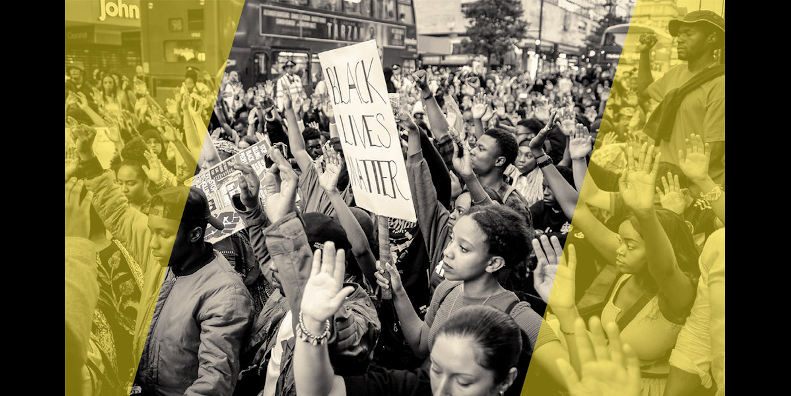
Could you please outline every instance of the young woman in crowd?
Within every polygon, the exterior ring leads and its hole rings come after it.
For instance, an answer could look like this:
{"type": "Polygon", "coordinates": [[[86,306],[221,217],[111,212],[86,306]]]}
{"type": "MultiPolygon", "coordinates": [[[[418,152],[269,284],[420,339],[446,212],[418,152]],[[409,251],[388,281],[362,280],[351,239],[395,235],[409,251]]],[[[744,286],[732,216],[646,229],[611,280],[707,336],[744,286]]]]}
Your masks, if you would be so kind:
{"type": "MultiPolygon", "coordinates": [[[[556,172],[544,172],[566,213],[573,212],[572,226],[583,232],[587,241],[611,264],[616,266],[619,276],[601,314],[603,321],[617,322],[622,332],[622,338],[634,348],[641,362],[642,378],[642,395],[662,395],[669,370],[668,357],[694,301],[699,271],[697,263],[698,251],[684,220],[673,212],[663,209],[656,209],[654,204],[655,184],[659,158],[655,158],[653,149],[644,144],[638,155],[631,146],[627,153],[628,164],[619,181],[620,193],[625,205],[631,209],[633,216],[621,223],[617,233],[610,230],[591,213],[586,204],[576,205],[576,191],[556,172]]],[[[579,316],[575,300],[575,268],[569,265],[568,269],[559,266],[549,304],[559,323],[557,330],[563,334],[571,352],[574,348],[573,331],[574,322],[579,316]]]]}
{"type": "Polygon", "coordinates": [[[511,317],[500,310],[483,305],[459,307],[455,314],[437,329],[435,342],[430,358],[431,366],[430,370],[401,371],[382,369],[370,370],[365,376],[345,377],[335,376],[329,358],[324,329],[328,320],[340,306],[343,300],[352,291],[347,287],[342,289],[344,262],[342,249],[336,253],[333,244],[329,243],[314,253],[311,275],[305,288],[301,305],[298,339],[295,346],[294,364],[295,382],[298,394],[325,395],[419,395],[442,394],[481,395],[502,395],[512,384],[517,374],[517,365],[522,346],[522,341],[519,327],[511,317]]]}

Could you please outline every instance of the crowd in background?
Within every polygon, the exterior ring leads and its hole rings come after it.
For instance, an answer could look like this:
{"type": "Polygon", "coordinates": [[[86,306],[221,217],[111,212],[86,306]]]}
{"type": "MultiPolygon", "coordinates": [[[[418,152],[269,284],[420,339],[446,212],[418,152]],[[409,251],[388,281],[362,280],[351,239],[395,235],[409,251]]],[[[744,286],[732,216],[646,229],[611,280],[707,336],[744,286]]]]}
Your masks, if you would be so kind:
{"type": "MultiPolygon", "coordinates": [[[[721,46],[718,21],[706,14],[677,24],[674,35],[685,44],[686,62],[654,81],[644,68],[571,70],[553,73],[492,70],[480,73],[469,67],[425,67],[408,74],[395,64],[384,68],[389,92],[400,95],[396,116],[417,222],[383,218],[356,205],[326,84],[320,79],[305,86],[294,62],[286,62],[278,79],[243,87],[237,70],[226,69],[220,79],[190,67],[178,92],[161,106],[150,94],[142,68],[132,77],[106,71],[87,72],[79,63],[68,68],[66,86],[66,385],[85,394],[251,394],[437,394],[518,394],[523,382],[538,394],[614,394],[645,395],[724,394],[724,74],[711,76],[682,94],[702,96],[693,105],[682,102],[678,117],[667,122],[665,95],[679,95],[695,72],[717,68],[712,53],[721,46]],[[191,178],[260,141],[266,146],[268,171],[263,181],[245,164],[237,164],[241,187],[232,202],[246,228],[213,245],[202,241],[207,222],[214,225],[205,196],[191,186],[191,178]],[[98,161],[100,146],[108,149],[108,157],[98,161]]],[[[647,36],[640,56],[647,57],[652,42],[647,36]]]]}

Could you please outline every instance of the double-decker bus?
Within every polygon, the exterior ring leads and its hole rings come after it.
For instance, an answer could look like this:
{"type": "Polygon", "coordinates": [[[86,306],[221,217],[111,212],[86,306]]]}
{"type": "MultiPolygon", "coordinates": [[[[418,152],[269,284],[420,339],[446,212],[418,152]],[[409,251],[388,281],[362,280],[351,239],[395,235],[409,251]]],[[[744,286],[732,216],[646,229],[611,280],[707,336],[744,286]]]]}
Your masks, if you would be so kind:
{"type": "Polygon", "coordinates": [[[226,62],[245,0],[140,0],[141,22],[141,54],[144,70],[149,75],[148,88],[154,98],[164,106],[165,98],[173,98],[184,80],[186,70],[191,67],[210,74],[215,84],[219,82],[217,75],[226,62]]]}
{"type": "Polygon", "coordinates": [[[227,60],[227,71],[236,70],[244,86],[249,87],[261,82],[277,79],[282,73],[282,67],[289,60],[297,64],[295,72],[301,74],[305,92],[311,94],[320,72],[319,53],[351,44],[375,39],[382,52],[383,66],[399,65],[407,71],[415,69],[417,56],[417,37],[413,0],[187,0],[181,1],[159,0],[141,0],[142,45],[144,62],[148,63],[152,80],[151,89],[156,99],[172,96],[172,90],[180,86],[187,66],[194,66],[215,76],[227,60]],[[238,20],[238,27],[232,31],[227,26],[235,26],[238,20]],[[198,15],[203,17],[198,24],[198,15]],[[181,29],[173,29],[177,24],[181,29]]]}

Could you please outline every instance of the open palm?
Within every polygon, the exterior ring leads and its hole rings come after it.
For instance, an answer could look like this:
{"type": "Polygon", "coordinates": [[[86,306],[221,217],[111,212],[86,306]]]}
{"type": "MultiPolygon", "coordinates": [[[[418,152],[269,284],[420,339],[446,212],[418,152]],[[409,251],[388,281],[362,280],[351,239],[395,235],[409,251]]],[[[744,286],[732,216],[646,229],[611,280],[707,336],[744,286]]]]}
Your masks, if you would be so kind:
{"type": "Polygon", "coordinates": [[[306,319],[311,319],[317,322],[323,322],[333,317],[342,304],[344,300],[354,289],[353,287],[342,288],[345,271],[345,255],[343,249],[335,250],[334,242],[326,242],[321,250],[316,250],[314,253],[310,276],[304,290],[301,303],[301,311],[306,319]]]}
{"type": "Polygon", "coordinates": [[[653,156],[654,149],[652,145],[649,149],[648,144],[643,144],[639,157],[635,162],[633,146],[627,149],[627,166],[622,175],[619,182],[621,196],[625,204],[634,211],[641,210],[647,210],[653,208],[655,189],[655,182],[658,169],[658,161],[659,153],[653,156]]]}
{"type": "Polygon", "coordinates": [[[343,161],[340,156],[332,147],[328,142],[322,147],[324,162],[324,169],[322,170],[319,163],[314,163],[318,176],[319,185],[327,192],[333,192],[337,191],[337,185],[343,166],[343,161]]]}

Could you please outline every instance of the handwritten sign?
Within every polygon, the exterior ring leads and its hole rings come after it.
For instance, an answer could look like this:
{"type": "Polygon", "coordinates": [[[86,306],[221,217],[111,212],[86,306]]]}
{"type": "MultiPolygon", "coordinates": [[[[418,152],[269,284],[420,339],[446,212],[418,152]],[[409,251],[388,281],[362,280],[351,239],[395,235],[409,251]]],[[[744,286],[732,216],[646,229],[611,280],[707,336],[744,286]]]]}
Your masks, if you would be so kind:
{"type": "MultiPolygon", "coordinates": [[[[238,214],[232,206],[232,196],[241,192],[239,182],[242,173],[234,168],[234,164],[241,163],[250,165],[262,182],[267,171],[265,159],[266,147],[262,141],[239,152],[220,163],[200,173],[193,178],[191,185],[201,189],[207,197],[212,215],[222,221],[225,226],[223,230],[219,230],[210,225],[207,225],[205,241],[215,243],[243,229],[245,225],[238,214]]],[[[265,189],[261,188],[260,193],[262,208],[265,203],[265,189]]]]}
{"type": "Polygon", "coordinates": [[[361,207],[380,215],[411,221],[416,220],[399,134],[393,114],[375,39],[317,54],[329,89],[337,127],[356,203],[361,207]]]}

